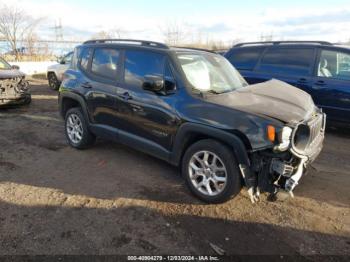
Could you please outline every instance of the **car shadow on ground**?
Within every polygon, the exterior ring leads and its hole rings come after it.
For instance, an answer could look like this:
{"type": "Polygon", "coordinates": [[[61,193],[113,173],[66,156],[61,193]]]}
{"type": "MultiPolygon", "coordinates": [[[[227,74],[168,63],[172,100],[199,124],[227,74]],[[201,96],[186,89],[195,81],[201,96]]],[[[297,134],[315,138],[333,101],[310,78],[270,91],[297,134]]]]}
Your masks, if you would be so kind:
{"type": "MultiPolygon", "coordinates": [[[[211,243],[224,250],[226,254],[257,255],[321,255],[349,255],[350,238],[331,235],[260,223],[233,221],[190,215],[169,216],[148,208],[134,206],[110,208],[98,208],[82,206],[78,207],[61,206],[15,205],[8,202],[0,201],[0,255],[69,254],[125,254],[140,255],[179,254],[216,255],[211,243]]],[[[307,256],[307,261],[329,261],[328,257],[307,256]]]]}

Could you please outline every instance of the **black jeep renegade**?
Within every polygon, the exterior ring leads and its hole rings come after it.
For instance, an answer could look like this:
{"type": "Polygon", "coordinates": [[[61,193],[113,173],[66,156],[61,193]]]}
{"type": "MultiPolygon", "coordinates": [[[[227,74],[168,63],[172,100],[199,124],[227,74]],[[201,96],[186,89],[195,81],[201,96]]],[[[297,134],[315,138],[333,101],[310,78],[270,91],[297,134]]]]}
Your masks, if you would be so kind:
{"type": "Polygon", "coordinates": [[[256,201],[261,191],[269,192],[273,200],[278,192],[287,192],[291,194],[304,172],[307,165],[315,159],[321,150],[324,138],[325,116],[314,104],[311,97],[303,91],[281,81],[273,80],[261,84],[249,85],[225,58],[209,51],[180,48],[171,48],[163,44],[149,41],[105,39],[88,41],[75,49],[70,69],[66,71],[60,90],[59,101],[61,114],[65,121],[65,130],[67,139],[71,146],[80,149],[90,146],[98,136],[131,146],[175,165],[181,166],[182,173],[191,191],[202,200],[212,203],[222,202],[238,194],[242,185],[246,185],[252,202],[256,201]]]}

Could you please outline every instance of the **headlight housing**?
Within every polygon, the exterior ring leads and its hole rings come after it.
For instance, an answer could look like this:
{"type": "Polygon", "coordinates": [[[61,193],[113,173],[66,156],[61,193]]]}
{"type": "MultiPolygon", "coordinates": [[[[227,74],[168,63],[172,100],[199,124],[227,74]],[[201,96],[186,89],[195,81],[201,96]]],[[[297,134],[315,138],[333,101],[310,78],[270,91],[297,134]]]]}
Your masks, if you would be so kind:
{"type": "Polygon", "coordinates": [[[278,137],[278,141],[281,143],[274,147],[274,149],[278,151],[286,151],[289,147],[291,143],[291,137],[293,130],[293,129],[287,126],[284,126],[280,132],[279,131],[278,137]]]}

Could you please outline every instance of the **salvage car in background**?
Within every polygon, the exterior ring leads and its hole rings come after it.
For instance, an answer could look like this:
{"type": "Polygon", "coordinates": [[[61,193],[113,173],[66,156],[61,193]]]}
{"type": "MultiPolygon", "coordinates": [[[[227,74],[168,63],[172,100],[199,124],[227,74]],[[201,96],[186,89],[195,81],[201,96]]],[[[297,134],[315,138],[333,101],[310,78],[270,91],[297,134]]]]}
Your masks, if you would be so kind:
{"type": "Polygon", "coordinates": [[[58,64],[52,65],[48,67],[47,72],[47,77],[49,86],[54,90],[58,90],[62,81],[63,74],[69,67],[72,58],[73,52],[70,52],[67,54],[62,58],[58,60],[58,64]]]}
{"type": "Polygon", "coordinates": [[[316,41],[273,41],[269,42],[254,42],[237,44],[224,55],[241,73],[248,83],[253,84],[264,82],[273,78],[279,79],[303,90],[311,95],[316,105],[322,108],[327,114],[327,119],[334,122],[341,123],[350,124],[350,47],[340,46],[334,45],[328,42],[316,41]]]}
{"type": "Polygon", "coordinates": [[[7,62],[4,59],[0,58],[0,107],[15,105],[25,104],[29,104],[31,101],[31,95],[29,89],[29,85],[25,78],[25,74],[20,71],[18,66],[12,66],[7,62]]]}

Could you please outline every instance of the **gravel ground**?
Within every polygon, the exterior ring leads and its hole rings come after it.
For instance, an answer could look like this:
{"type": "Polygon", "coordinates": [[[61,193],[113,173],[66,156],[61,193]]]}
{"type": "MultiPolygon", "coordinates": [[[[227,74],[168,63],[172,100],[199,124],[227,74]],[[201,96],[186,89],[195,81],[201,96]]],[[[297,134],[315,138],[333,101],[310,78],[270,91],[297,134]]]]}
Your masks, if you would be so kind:
{"type": "Polygon", "coordinates": [[[57,112],[57,92],[49,90],[46,81],[31,79],[33,100],[31,105],[15,109],[0,110],[0,255],[31,254],[216,254],[210,244],[220,247],[228,254],[245,254],[322,255],[350,255],[350,160],[350,130],[331,130],[327,135],[323,152],[295,191],[296,198],[280,202],[267,202],[264,195],[260,204],[251,204],[244,188],[236,199],[220,205],[205,205],[190,194],[179,174],[179,170],[159,160],[121,145],[99,140],[91,149],[80,151],[70,148],[65,141],[62,121],[57,112]]]}

